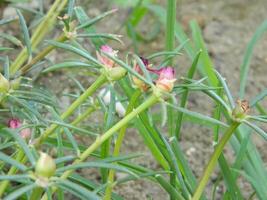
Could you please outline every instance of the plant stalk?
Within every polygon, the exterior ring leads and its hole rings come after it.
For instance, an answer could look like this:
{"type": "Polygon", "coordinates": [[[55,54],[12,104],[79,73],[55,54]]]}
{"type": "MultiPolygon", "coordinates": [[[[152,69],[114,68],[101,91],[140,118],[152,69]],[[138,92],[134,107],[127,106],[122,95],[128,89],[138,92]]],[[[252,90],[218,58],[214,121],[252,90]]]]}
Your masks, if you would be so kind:
{"type": "MultiPolygon", "coordinates": [[[[9,180],[5,180],[1,182],[0,187],[0,198],[2,197],[4,193],[6,188],[7,188],[9,184],[9,180]]],[[[19,149],[17,154],[16,156],[16,160],[19,161],[26,161],[23,150],[19,149]]],[[[7,176],[8,175],[11,175],[16,173],[17,172],[17,168],[13,166],[12,166],[8,172],[7,176]]]]}
{"type": "Polygon", "coordinates": [[[209,179],[209,178],[213,171],[216,165],[218,159],[222,152],[224,147],[234,132],[240,124],[239,122],[233,122],[229,128],[226,131],[220,141],[216,147],[214,152],[211,157],[207,165],[203,175],[201,179],[193,196],[192,200],[199,200],[202,194],[209,179]]]}
{"type": "MultiPolygon", "coordinates": [[[[159,101],[159,97],[155,95],[151,95],[148,99],[135,109],[127,115],[112,127],[107,131],[96,139],[96,141],[91,145],[81,154],[80,158],[76,159],[72,164],[73,165],[78,164],[82,162],[87,159],[90,155],[92,153],[99,147],[109,138],[116,133],[116,132],[127,124],[140,113],[152,106],[157,102],[159,101]]],[[[74,170],[67,170],[62,174],[60,178],[62,179],[66,179],[70,175],[71,175],[74,170]]],[[[47,199],[47,195],[42,196],[42,200],[46,200],[47,199]]],[[[53,190],[54,193],[57,189],[55,186],[53,190]]]]}
{"type": "MultiPolygon", "coordinates": [[[[113,157],[119,156],[121,146],[127,129],[127,124],[121,128],[117,139],[115,144],[113,153],[113,157]]],[[[110,169],[108,177],[108,183],[107,187],[105,191],[105,195],[103,199],[104,200],[111,200],[113,185],[115,173],[115,171],[114,169],[110,169]]],[[[129,104],[126,111],[126,115],[130,113],[133,109],[136,102],[136,101],[141,94],[141,91],[139,90],[137,90],[133,95],[129,104]]]]}
{"type": "MultiPolygon", "coordinates": [[[[55,46],[49,45],[51,46],[49,46],[44,49],[33,58],[30,62],[25,65],[21,67],[21,75],[25,74],[31,67],[39,61],[41,60],[53,50],[55,49],[55,46]]],[[[67,40],[68,39],[65,35],[65,33],[61,34],[56,40],[58,42],[63,42],[67,40]]]]}
{"type": "MultiPolygon", "coordinates": [[[[60,117],[63,120],[70,116],[80,105],[100,87],[106,82],[107,82],[107,79],[105,75],[103,74],[101,74],[98,78],[83,94],[73,102],[70,106],[60,117]]],[[[53,124],[37,139],[36,144],[37,147],[60,126],[57,124],[53,124]]]]}
{"type": "MultiPolygon", "coordinates": [[[[55,1],[49,10],[44,19],[35,30],[33,36],[32,34],[31,43],[32,49],[34,50],[38,45],[44,37],[54,23],[58,15],[64,8],[68,1],[69,0],[55,0],[55,1]]],[[[24,48],[17,57],[15,61],[12,64],[10,68],[10,74],[13,75],[16,73],[26,60],[27,58],[27,52],[26,48],[24,48]]]]}
{"type": "MultiPolygon", "coordinates": [[[[167,7],[166,26],[166,39],[165,43],[166,47],[166,51],[172,51],[174,50],[175,42],[175,33],[176,15],[176,0],[168,0],[167,3],[167,7]]],[[[174,118],[175,120],[175,115],[173,109],[169,108],[167,108],[168,116],[167,125],[168,123],[168,129],[170,136],[173,136],[175,134],[174,123],[175,125],[174,118]]],[[[172,57],[168,62],[167,64],[170,65],[172,64],[172,57]]]]}

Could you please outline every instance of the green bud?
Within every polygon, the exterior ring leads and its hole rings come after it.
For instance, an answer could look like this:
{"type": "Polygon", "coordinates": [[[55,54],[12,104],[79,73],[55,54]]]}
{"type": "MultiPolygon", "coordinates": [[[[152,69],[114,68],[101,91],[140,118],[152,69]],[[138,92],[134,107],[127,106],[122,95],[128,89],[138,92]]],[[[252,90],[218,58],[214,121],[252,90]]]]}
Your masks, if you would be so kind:
{"type": "Polygon", "coordinates": [[[121,79],[124,75],[125,77],[125,75],[127,71],[123,68],[118,66],[110,69],[108,69],[108,77],[113,81],[114,81],[121,79]]]}
{"type": "Polygon", "coordinates": [[[9,89],[9,82],[0,72],[0,92],[2,93],[6,93],[9,89]]]}
{"type": "Polygon", "coordinates": [[[233,110],[232,113],[232,118],[237,121],[239,121],[245,118],[249,110],[249,102],[245,100],[237,100],[237,104],[233,110]]]}
{"type": "Polygon", "coordinates": [[[40,152],[40,157],[36,164],[35,168],[35,172],[38,176],[43,177],[49,178],[49,177],[53,176],[56,170],[56,165],[53,158],[47,154],[42,152],[40,152]]]}

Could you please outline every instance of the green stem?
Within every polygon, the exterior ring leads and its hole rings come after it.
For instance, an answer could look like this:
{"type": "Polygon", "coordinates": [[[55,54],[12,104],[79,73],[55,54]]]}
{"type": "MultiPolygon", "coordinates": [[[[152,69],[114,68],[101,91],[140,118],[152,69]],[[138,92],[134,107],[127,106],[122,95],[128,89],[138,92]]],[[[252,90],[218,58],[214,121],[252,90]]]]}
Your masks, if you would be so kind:
{"type": "MultiPolygon", "coordinates": [[[[176,0],[168,0],[167,9],[166,29],[166,50],[168,51],[172,51],[174,49],[175,43],[175,32],[176,14],[176,0]]],[[[170,63],[171,65],[171,60],[170,63]]]]}
{"type": "MultiPolygon", "coordinates": [[[[121,128],[117,139],[115,144],[113,153],[113,157],[115,157],[119,155],[121,146],[127,129],[127,124],[121,128]]],[[[113,183],[114,182],[115,170],[113,169],[112,168],[109,172],[108,179],[108,183],[107,187],[105,191],[105,195],[103,199],[104,200],[110,200],[112,195],[113,183]]],[[[136,101],[141,94],[141,91],[139,90],[137,90],[133,95],[129,104],[127,108],[126,115],[128,115],[133,109],[136,101]]]]}
{"type": "MultiPolygon", "coordinates": [[[[55,46],[49,45],[51,46],[49,46],[44,49],[34,57],[31,61],[32,62],[30,62],[25,65],[21,67],[21,75],[25,74],[31,67],[39,61],[41,60],[53,50],[55,49],[55,46]]],[[[55,40],[58,42],[63,42],[68,39],[67,38],[65,35],[66,34],[64,33],[55,40]]]]}
{"type": "Polygon", "coordinates": [[[42,194],[44,189],[40,187],[35,187],[37,188],[34,188],[31,194],[30,199],[31,200],[35,200],[40,199],[40,198],[42,194]]]}
{"type": "MultiPolygon", "coordinates": [[[[6,188],[8,187],[9,183],[9,181],[7,180],[5,180],[1,182],[0,187],[0,199],[4,193],[6,188]]],[[[16,156],[16,160],[21,161],[24,159],[24,152],[20,149],[17,154],[16,156]]],[[[8,175],[11,175],[16,173],[17,172],[17,168],[13,166],[12,166],[8,172],[7,176],[8,175]]]]}
{"type": "MultiPolygon", "coordinates": [[[[44,37],[54,23],[58,15],[63,9],[67,3],[69,1],[65,0],[56,0],[51,7],[43,20],[35,30],[33,36],[32,34],[31,43],[31,44],[33,51],[44,37]]],[[[16,59],[12,64],[10,68],[10,71],[11,75],[14,75],[27,59],[27,51],[25,47],[16,58],[16,59]]]]}
{"type": "Polygon", "coordinates": [[[200,181],[192,199],[193,200],[199,200],[208,181],[210,176],[214,169],[216,165],[218,159],[222,152],[224,147],[234,132],[240,124],[239,122],[233,122],[229,128],[226,131],[218,144],[215,149],[215,150],[210,159],[202,177],[200,181]]]}
{"type": "MultiPolygon", "coordinates": [[[[165,40],[166,47],[166,51],[173,51],[175,44],[175,33],[176,15],[176,0],[168,0],[167,5],[166,27],[166,42],[165,40]]],[[[168,130],[171,136],[172,136],[175,134],[174,123],[175,125],[174,118],[175,120],[175,115],[174,110],[168,107],[167,109],[168,113],[168,118],[167,122],[168,126],[168,130]]],[[[170,66],[172,63],[172,59],[170,59],[168,63],[170,66]]]]}
{"type": "MultiPolygon", "coordinates": [[[[101,86],[107,81],[107,79],[105,75],[101,74],[98,78],[83,94],[73,102],[67,110],[60,116],[62,120],[66,119],[68,117],[90,96],[101,86]]],[[[57,129],[60,126],[57,124],[53,124],[37,139],[36,144],[37,147],[40,144],[57,129]]]]}
{"type": "MultiPolygon", "coordinates": [[[[176,14],[176,0],[168,0],[167,5],[166,27],[166,40],[165,42],[167,51],[173,51],[175,44],[175,34],[176,14]]],[[[168,107],[167,110],[168,115],[167,117],[168,131],[170,135],[171,136],[173,136],[175,134],[175,130],[174,126],[175,122],[175,114],[172,108],[168,107]]],[[[172,174],[170,174],[170,183],[173,185],[175,185],[175,178],[176,180],[174,173],[172,174]]],[[[175,200],[175,197],[172,195],[170,195],[170,199],[173,200],[175,200]]],[[[169,65],[173,64],[172,63],[172,57],[168,62],[169,65]]],[[[170,98],[169,103],[171,103],[171,99],[170,98]]]]}
{"type": "MultiPolygon", "coordinates": [[[[109,138],[116,133],[116,132],[127,124],[140,113],[142,112],[153,105],[157,102],[159,101],[159,97],[155,95],[152,95],[144,102],[130,113],[127,115],[112,127],[107,131],[96,139],[96,141],[83,152],[80,157],[74,161],[72,165],[78,164],[82,162],[92,153],[99,147],[109,138]]],[[[74,170],[67,170],[62,174],[60,178],[63,179],[64,179],[68,178],[69,174],[70,176],[74,170]]],[[[42,196],[42,200],[47,199],[47,195],[42,196]]],[[[55,186],[53,189],[53,193],[54,192],[57,190],[55,186]]]]}
{"type": "Polygon", "coordinates": [[[99,105],[96,105],[92,107],[88,107],[85,111],[86,112],[84,112],[80,115],[73,121],[72,120],[71,125],[75,126],[76,125],[78,124],[85,119],[93,112],[97,110],[97,106],[99,105]]]}

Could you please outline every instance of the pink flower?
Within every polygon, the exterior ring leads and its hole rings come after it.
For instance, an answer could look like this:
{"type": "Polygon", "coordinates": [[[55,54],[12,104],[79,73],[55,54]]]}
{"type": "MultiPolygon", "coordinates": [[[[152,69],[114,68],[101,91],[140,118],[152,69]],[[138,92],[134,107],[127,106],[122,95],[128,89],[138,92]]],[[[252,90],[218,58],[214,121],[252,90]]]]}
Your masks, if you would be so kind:
{"type": "Polygon", "coordinates": [[[113,50],[110,46],[106,45],[102,45],[100,49],[100,52],[96,52],[97,57],[98,59],[101,63],[102,64],[107,68],[113,68],[115,66],[115,62],[111,59],[107,57],[104,53],[105,53],[113,57],[117,57],[117,53],[118,51],[113,50]]]}
{"type": "Polygon", "coordinates": [[[158,70],[154,70],[154,73],[158,74],[159,76],[157,80],[156,81],[156,87],[162,89],[162,90],[167,92],[171,92],[174,86],[174,82],[176,81],[175,76],[176,73],[174,68],[169,66],[165,67],[164,67],[158,70]]]}
{"type": "MultiPolygon", "coordinates": [[[[16,129],[21,127],[23,125],[19,119],[13,118],[12,120],[11,118],[8,122],[8,127],[12,129],[16,129]]],[[[26,139],[30,138],[31,134],[31,130],[29,128],[25,128],[20,131],[20,136],[24,139],[26,139]]]]}
{"type": "Polygon", "coordinates": [[[14,119],[10,119],[8,122],[8,124],[9,128],[14,129],[19,128],[22,124],[19,119],[18,119],[12,118],[14,119]]]}

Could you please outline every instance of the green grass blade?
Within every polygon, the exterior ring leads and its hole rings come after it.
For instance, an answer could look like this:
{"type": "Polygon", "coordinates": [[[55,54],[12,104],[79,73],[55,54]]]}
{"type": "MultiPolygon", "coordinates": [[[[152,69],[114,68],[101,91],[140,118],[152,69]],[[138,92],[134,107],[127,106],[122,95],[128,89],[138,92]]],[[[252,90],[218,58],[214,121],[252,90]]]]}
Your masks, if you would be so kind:
{"type": "Polygon", "coordinates": [[[258,133],[262,138],[263,136],[263,139],[267,140],[267,133],[262,129],[256,125],[246,120],[243,122],[254,130],[257,132],[255,133],[258,133]]]}
{"type": "Polygon", "coordinates": [[[22,197],[23,194],[30,191],[36,187],[38,186],[34,183],[33,184],[27,185],[24,186],[18,189],[11,193],[2,200],[15,200],[21,197],[22,197]]]}
{"type": "Polygon", "coordinates": [[[207,76],[208,78],[209,83],[213,86],[217,86],[218,82],[218,80],[215,74],[213,69],[214,69],[213,65],[209,57],[207,49],[206,49],[204,41],[202,37],[201,31],[196,21],[192,21],[191,20],[190,25],[192,32],[193,39],[197,49],[202,49],[203,52],[200,57],[201,66],[204,67],[200,69],[203,74],[204,72],[204,76],[207,76]]]}
{"type": "Polygon", "coordinates": [[[78,48],[69,44],[62,43],[50,40],[48,40],[47,43],[56,47],[61,48],[74,53],[81,56],[94,63],[94,64],[101,65],[95,58],[90,55],[90,53],[84,50],[78,48]]]}
{"type": "Polygon", "coordinates": [[[176,106],[168,103],[166,102],[165,102],[168,106],[173,108],[179,111],[179,112],[183,112],[184,114],[189,116],[193,118],[199,119],[203,121],[205,121],[209,123],[212,123],[214,125],[219,125],[223,127],[228,127],[228,125],[220,121],[215,119],[202,114],[196,112],[190,111],[181,107],[176,106]]]}
{"type": "MultiPolygon", "coordinates": [[[[188,72],[187,77],[187,78],[192,79],[194,75],[196,70],[199,57],[201,53],[201,51],[199,51],[196,55],[194,60],[188,72]]],[[[177,115],[176,127],[175,134],[176,132],[176,137],[179,138],[180,132],[181,127],[183,119],[183,112],[179,112],[177,115]]],[[[189,91],[185,90],[180,98],[180,107],[185,108],[186,106],[189,91]]]]}
{"type": "Polygon", "coordinates": [[[25,153],[25,154],[29,160],[31,162],[32,166],[35,166],[36,161],[34,156],[30,149],[26,143],[25,140],[23,140],[17,131],[14,131],[10,129],[8,129],[4,128],[6,129],[1,129],[1,132],[4,133],[11,135],[18,143],[25,153]]]}
{"type": "Polygon", "coordinates": [[[100,200],[100,197],[99,197],[94,193],[75,183],[68,180],[63,180],[59,179],[57,182],[57,186],[58,186],[64,190],[65,191],[67,191],[84,200],[90,199],[91,200],[100,200]]]}
{"type": "Polygon", "coordinates": [[[250,107],[253,107],[267,96],[267,89],[264,90],[259,94],[252,99],[250,103],[250,107]]]}
{"type": "Polygon", "coordinates": [[[90,65],[90,64],[78,61],[72,61],[68,62],[65,62],[56,64],[48,67],[41,72],[43,73],[52,72],[57,70],[73,68],[80,68],[91,69],[95,67],[96,66],[90,65]]]}
{"type": "Polygon", "coordinates": [[[232,110],[235,106],[235,104],[233,98],[233,97],[229,89],[224,77],[222,77],[222,75],[216,70],[214,70],[217,76],[219,81],[220,81],[220,83],[223,87],[224,91],[226,94],[231,107],[232,110]]]}
{"type": "Polygon", "coordinates": [[[26,22],[21,12],[19,12],[21,11],[17,9],[16,11],[19,17],[20,24],[22,32],[23,32],[23,36],[24,40],[26,46],[29,59],[30,61],[32,57],[32,50],[30,37],[29,32],[27,27],[26,22]]]}
{"type": "MultiPolygon", "coordinates": [[[[87,28],[91,26],[97,22],[101,20],[105,17],[111,14],[112,14],[118,10],[116,9],[112,9],[114,10],[111,10],[101,14],[94,18],[89,20],[88,21],[83,23],[77,27],[77,30],[83,28],[87,28]]],[[[79,7],[77,8],[75,8],[76,14],[76,15],[81,15],[81,13],[80,9],[83,9],[79,7]]],[[[80,16],[78,16],[79,19],[80,16]]]]}
{"type": "Polygon", "coordinates": [[[27,169],[27,167],[14,159],[12,157],[8,156],[5,154],[1,152],[0,153],[0,160],[4,161],[6,163],[11,164],[9,165],[14,166],[22,171],[26,171],[27,169]]]}
{"type": "Polygon", "coordinates": [[[247,80],[250,63],[253,53],[254,48],[257,42],[263,35],[267,30],[267,21],[264,21],[257,29],[249,43],[246,49],[242,64],[240,70],[240,85],[239,98],[242,99],[244,98],[245,91],[247,80]]]}
{"type": "Polygon", "coordinates": [[[69,170],[75,170],[83,168],[101,168],[112,169],[120,171],[136,176],[136,174],[124,167],[119,166],[119,165],[107,163],[100,162],[96,162],[92,161],[93,162],[85,162],[83,163],[70,165],[59,168],[56,170],[58,174],[59,173],[69,170]]]}

